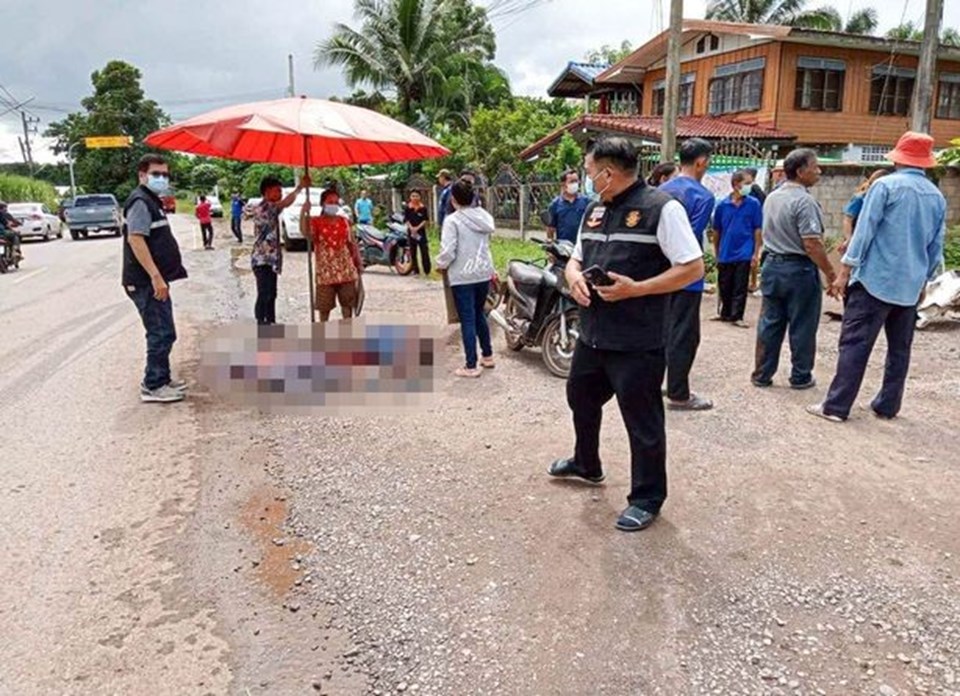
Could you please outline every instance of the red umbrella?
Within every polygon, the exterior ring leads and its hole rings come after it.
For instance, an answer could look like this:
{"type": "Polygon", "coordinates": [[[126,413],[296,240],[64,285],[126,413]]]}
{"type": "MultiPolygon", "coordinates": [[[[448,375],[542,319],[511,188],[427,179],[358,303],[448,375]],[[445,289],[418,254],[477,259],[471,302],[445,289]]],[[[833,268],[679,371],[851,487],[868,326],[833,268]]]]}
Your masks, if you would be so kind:
{"type": "MultiPolygon", "coordinates": [[[[451,151],[417,131],[376,112],[342,103],[301,97],[258,102],[223,108],[197,116],[152,133],[145,139],[145,143],[154,147],[200,155],[248,161],[309,167],[330,167],[366,164],[381,164],[443,157],[451,151]]],[[[310,277],[311,322],[314,317],[314,283],[310,242],[308,236],[308,271],[310,277]]]]}
{"type": "Polygon", "coordinates": [[[376,112],[342,103],[308,98],[287,98],[278,100],[239,105],[211,111],[152,133],[144,140],[150,146],[202,155],[249,161],[302,166],[306,156],[311,166],[327,167],[400,162],[442,157],[450,151],[414,129],[376,112]]]}

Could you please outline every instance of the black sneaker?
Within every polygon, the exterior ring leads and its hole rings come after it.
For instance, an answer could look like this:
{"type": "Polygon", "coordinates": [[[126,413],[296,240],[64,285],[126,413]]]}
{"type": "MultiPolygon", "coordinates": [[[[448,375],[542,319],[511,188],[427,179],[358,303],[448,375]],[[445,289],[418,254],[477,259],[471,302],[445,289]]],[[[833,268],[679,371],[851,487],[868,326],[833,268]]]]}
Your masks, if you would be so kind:
{"type": "Polygon", "coordinates": [[[650,526],[655,520],[658,515],[634,506],[628,506],[621,514],[617,520],[615,525],[618,530],[629,532],[640,531],[650,526]]]}
{"type": "Polygon", "coordinates": [[[553,462],[548,469],[548,475],[556,478],[573,479],[579,480],[594,485],[599,484],[605,480],[605,475],[601,473],[599,476],[587,476],[577,467],[573,459],[560,459],[553,462]]]}
{"type": "Polygon", "coordinates": [[[812,378],[808,381],[803,383],[797,384],[791,383],[789,388],[796,390],[805,390],[813,388],[817,385],[815,378],[812,378]]]}
{"type": "Polygon", "coordinates": [[[767,388],[773,386],[773,380],[762,380],[755,377],[751,377],[751,382],[753,386],[760,388],[767,388]]]}

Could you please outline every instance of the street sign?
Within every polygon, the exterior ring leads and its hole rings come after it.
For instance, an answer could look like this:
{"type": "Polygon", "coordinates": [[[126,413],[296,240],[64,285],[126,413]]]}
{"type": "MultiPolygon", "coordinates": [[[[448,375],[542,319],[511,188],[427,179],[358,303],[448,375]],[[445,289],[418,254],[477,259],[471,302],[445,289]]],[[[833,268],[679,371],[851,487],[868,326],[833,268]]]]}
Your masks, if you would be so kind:
{"type": "Polygon", "coordinates": [[[85,138],[85,144],[88,149],[107,148],[124,148],[129,147],[133,140],[131,136],[124,136],[97,136],[85,138]]]}

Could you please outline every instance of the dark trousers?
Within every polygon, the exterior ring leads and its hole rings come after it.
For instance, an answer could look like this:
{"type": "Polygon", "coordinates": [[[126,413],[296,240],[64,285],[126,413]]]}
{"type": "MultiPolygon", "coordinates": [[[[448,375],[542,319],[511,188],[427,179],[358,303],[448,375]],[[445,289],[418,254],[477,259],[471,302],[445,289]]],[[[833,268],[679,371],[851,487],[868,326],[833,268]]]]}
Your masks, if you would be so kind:
{"type": "Polygon", "coordinates": [[[769,384],[777,372],[783,340],[788,331],[792,362],[790,381],[791,385],[802,385],[810,382],[815,361],[817,332],[822,305],[821,283],[817,266],[809,258],[768,254],[763,264],[761,276],[761,288],[763,299],[760,319],[758,324],[753,381],[760,384],[769,384]]]}
{"type": "Polygon", "coordinates": [[[751,271],[751,261],[742,261],[740,262],[718,263],[718,287],[721,303],[720,316],[721,320],[731,322],[742,320],[745,312],[751,271]]]}
{"type": "Polygon", "coordinates": [[[205,248],[211,247],[213,242],[213,228],[212,223],[200,223],[203,244],[205,248]]]}
{"type": "Polygon", "coordinates": [[[271,266],[267,265],[255,266],[253,270],[256,278],[257,288],[257,295],[255,305],[255,315],[257,323],[261,325],[276,323],[275,307],[277,294],[277,274],[271,266]]]}
{"type": "Polygon", "coordinates": [[[667,393],[670,400],[683,401],[690,399],[689,375],[695,359],[700,341],[700,312],[702,293],[682,290],[671,294],[667,301],[666,351],[667,371],[667,393]]]}
{"type": "Polygon", "coordinates": [[[839,344],[839,352],[836,373],[823,406],[824,413],[847,418],[860,389],[868,361],[879,333],[883,328],[887,341],[887,353],[882,388],[871,404],[871,408],[880,415],[892,418],[899,413],[908,372],[916,319],[916,306],[905,307],[886,303],[870,295],[862,285],[856,284],[848,288],[839,344]]]}
{"type": "Polygon", "coordinates": [[[461,332],[465,353],[467,367],[472,369],[477,366],[477,345],[478,339],[483,357],[492,357],[491,339],[487,319],[484,313],[484,307],[489,289],[489,280],[480,283],[452,286],[451,289],[460,321],[461,332]]]}
{"type": "Polygon", "coordinates": [[[421,266],[418,262],[418,249],[422,259],[422,267],[425,275],[429,274],[431,270],[431,264],[429,252],[429,246],[426,231],[425,229],[419,233],[418,239],[414,239],[412,235],[408,235],[408,244],[410,248],[410,253],[413,272],[419,275],[421,266]]]}
{"type": "Polygon", "coordinates": [[[170,369],[169,356],[177,337],[173,315],[172,298],[160,302],[155,298],[152,286],[125,288],[128,295],[135,305],[140,315],[146,334],[146,365],[142,385],[151,391],[170,383],[170,369]]]}
{"type": "Polygon", "coordinates": [[[242,242],[242,220],[240,216],[231,216],[231,230],[238,242],[242,242]]]}
{"type": "Polygon", "coordinates": [[[575,461],[580,470],[590,477],[603,473],[599,453],[599,439],[603,407],[615,394],[628,433],[631,453],[631,489],[627,503],[656,514],[667,497],[666,439],[663,401],[660,390],[665,370],[665,358],[662,350],[627,352],[597,350],[578,341],[575,351],[567,384],[567,400],[572,411],[576,436],[575,461]]]}

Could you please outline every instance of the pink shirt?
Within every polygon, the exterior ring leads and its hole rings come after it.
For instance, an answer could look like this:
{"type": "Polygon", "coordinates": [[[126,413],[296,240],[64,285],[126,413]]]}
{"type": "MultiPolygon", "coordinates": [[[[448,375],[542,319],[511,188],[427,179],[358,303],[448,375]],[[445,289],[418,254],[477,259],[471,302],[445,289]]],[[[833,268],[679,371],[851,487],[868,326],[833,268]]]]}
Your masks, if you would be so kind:
{"type": "Polygon", "coordinates": [[[208,201],[197,204],[195,214],[200,222],[206,224],[212,222],[211,209],[211,203],[208,201]]]}

